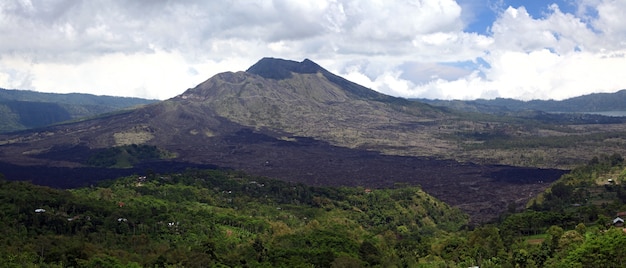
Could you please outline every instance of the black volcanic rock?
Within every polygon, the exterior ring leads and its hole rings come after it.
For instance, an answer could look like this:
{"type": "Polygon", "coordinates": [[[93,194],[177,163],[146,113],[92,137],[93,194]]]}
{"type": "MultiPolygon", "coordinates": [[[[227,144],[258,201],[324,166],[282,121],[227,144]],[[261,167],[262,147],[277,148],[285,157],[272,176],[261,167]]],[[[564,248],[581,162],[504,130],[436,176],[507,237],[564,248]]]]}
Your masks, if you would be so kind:
{"type": "Polygon", "coordinates": [[[308,59],[303,60],[302,62],[273,58],[266,58],[268,57],[262,59],[245,71],[248,73],[256,74],[264,78],[281,80],[291,78],[293,73],[306,74],[313,74],[319,72],[328,72],[312,61],[308,59]]]}

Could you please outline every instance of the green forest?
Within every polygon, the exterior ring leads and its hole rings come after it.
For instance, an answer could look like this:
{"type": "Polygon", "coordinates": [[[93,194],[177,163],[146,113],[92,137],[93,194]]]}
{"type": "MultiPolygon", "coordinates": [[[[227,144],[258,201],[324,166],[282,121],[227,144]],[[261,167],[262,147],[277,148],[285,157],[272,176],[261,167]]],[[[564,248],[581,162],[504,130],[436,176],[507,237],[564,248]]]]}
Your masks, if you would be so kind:
{"type": "Polygon", "coordinates": [[[594,157],[587,165],[577,168],[557,181],[545,192],[532,200],[522,212],[513,209],[492,223],[472,227],[466,214],[428,195],[417,186],[397,185],[391,189],[369,189],[361,187],[315,187],[248,175],[239,171],[217,170],[191,170],[175,174],[156,174],[152,172],[116,179],[85,188],[66,190],[54,189],[23,182],[0,180],[0,216],[5,227],[0,230],[0,267],[474,267],[622,267],[626,257],[626,237],[618,213],[626,211],[626,169],[621,155],[594,157]]]}

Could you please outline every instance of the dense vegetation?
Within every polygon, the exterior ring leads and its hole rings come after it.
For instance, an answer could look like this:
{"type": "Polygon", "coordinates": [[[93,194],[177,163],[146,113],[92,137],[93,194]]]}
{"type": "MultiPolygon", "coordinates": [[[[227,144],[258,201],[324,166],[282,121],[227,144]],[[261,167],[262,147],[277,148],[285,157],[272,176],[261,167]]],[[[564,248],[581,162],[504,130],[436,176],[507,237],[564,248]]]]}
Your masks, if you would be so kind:
{"type": "Polygon", "coordinates": [[[623,157],[617,154],[593,157],[587,165],[577,168],[557,181],[544,193],[529,202],[527,210],[506,216],[499,224],[500,233],[505,243],[513,245],[509,250],[515,263],[522,267],[621,267],[626,254],[626,233],[620,228],[623,224],[613,220],[626,216],[622,212],[626,211],[626,170],[623,157]]]}
{"type": "Polygon", "coordinates": [[[471,267],[620,267],[626,256],[626,234],[613,221],[616,214],[626,209],[626,169],[621,155],[594,157],[588,165],[573,170],[528,204],[528,209],[516,212],[514,206],[496,222],[482,226],[467,226],[468,220],[465,215],[428,195],[418,187],[398,185],[393,189],[337,188],[313,187],[251,176],[236,171],[192,170],[179,174],[162,175],[151,173],[122,178],[96,186],[66,191],[36,186],[28,183],[1,181],[0,186],[0,214],[6,226],[0,232],[0,267],[52,267],[313,267],[471,267]]]}
{"type": "Polygon", "coordinates": [[[400,265],[413,266],[430,253],[430,245],[435,237],[448,235],[467,223],[467,217],[456,209],[451,208],[414,187],[403,187],[396,189],[330,188],[318,188],[261,178],[252,178],[239,173],[227,173],[216,171],[190,171],[184,174],[135,176],[120,179],[101,186],[67,191],[55,190],[20,182],[4,182],[0,185],[3,222],[8,226],[1,231],[1,266],[24,266],[42,264],[56,266],[114,267],[118,265],[151,266],[244,266],[289,267],[332,266],[347,267],[400,265]]]}

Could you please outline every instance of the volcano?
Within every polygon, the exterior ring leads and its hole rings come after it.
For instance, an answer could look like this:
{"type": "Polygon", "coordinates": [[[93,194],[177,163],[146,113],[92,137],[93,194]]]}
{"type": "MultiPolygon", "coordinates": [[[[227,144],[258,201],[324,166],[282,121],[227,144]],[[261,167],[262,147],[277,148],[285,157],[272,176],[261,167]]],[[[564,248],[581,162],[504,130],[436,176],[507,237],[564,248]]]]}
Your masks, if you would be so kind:
{"type": "Polygon", "coordinates": [[[394,187],[400,184],[418,184],[432,195],[469,213],[476,222],[494,217],[512,203],[519,204],[541,191],[562,174],[562,170],[492,166],[458,162],[446,157],[458,147],[455,142],[440,138],[445,134],[447,122],[455,117],[453,113],[421,103],[385,95],[359,85],[331,73],[309,59],[300,62],[265,57],[246,71],[221,73],[171,99],[131,110],[108,114],[95,118],[10,134],[0,135],[0,163],[7,178],[17,180],[32,180],[55,186],[55,182],[63,180],[63,186],[84,186],[95,174],[130,174],[143,172],[148,169],[163,172],[175,172],[164,167],[206,166],[237,169],[253,174],[312,185],[333,186],[394,187]],[[169,154],[168,158],[146,160],[126,169],[102,168],[102,172],[89,166],[87,159],[108,148],[143,145],[151,146],[169,154]],[[46,173],[47,168],[56,170],[46,173]]]}

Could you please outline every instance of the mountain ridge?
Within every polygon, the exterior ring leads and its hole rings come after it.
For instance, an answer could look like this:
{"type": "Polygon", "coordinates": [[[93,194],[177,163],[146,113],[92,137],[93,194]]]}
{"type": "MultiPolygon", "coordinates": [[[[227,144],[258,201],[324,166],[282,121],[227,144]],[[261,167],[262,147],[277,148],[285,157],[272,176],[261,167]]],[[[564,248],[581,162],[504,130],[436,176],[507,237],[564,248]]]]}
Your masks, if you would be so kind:
{"type": "Polygon", "coordinates": [[[38,92],[26,90],[12,90],[0,88],[0,132],[7,132],[23,130],[31,128],[35,128],[70,120],[97,115],[131,107],[155,102],[155,100],[150,100],[137,98],[104,96],[99,96],[88,94],[76,93],[62,94],[38,92]]]}
{"type": "Polygon", "coordinates": [[[265,57],[260,60],[245,71],[245,72],[255,74],[265,78],[280,80],[290,78],[292,77],[292,73],[307,74],[312,74],[326,71],[320,66],[309,59],[305,59],[301,62],[275,58],[265,57]]]}
{"type": "Polygon", "coordinates": [[[411,99],[437,106],[446,107],[466,111],[492,113],[496,113],[519,112],[532,110],[546,112],[571,113],[591,113],[617,111],[626,111],[626,88],[613,93],[593,93],[561,100],[533,100],[525,101],[507,98],[485,99],[469,100],[465,101],[461,100],[443,100],[411,99]]]}

